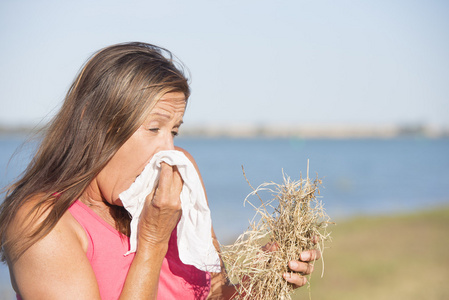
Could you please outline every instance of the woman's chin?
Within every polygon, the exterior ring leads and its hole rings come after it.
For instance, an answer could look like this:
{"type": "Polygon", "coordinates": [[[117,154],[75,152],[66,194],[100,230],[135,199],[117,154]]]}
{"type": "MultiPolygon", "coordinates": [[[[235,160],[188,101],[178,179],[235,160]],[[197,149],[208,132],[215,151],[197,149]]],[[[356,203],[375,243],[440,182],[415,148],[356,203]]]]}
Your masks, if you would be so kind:
{"type": "Polygon", "coordinates": [[[113,205],[122,206],[123,206],[123,204],[120,198],[116,198],[118,199],[114,200],[113,205]]]}

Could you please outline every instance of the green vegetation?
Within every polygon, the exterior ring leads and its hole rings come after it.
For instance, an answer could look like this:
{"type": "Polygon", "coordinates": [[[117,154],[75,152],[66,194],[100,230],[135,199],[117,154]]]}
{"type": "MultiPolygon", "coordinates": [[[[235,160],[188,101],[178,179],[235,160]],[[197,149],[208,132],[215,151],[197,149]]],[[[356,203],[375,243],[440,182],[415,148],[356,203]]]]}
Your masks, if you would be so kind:
{"type": "MultiPolygon", "coordinates": [[[[382,217],[361,217],[329,227],[333,241],[326,244],[330,247],[324,251],[324,277],[320,279],[323,261],[316,262],[315,271],[310,281],[311,287],[310,291],[312,300],[321,300],[330,299],[334,300],[407,299],[449,299],[449,285],[447,281],[449,277],[449,208],[442,208],[437,210],[406,215],[382,217]]],[[[309,299],[309,290],[306,286],[297,290],[292,299],[309,299]]]]}

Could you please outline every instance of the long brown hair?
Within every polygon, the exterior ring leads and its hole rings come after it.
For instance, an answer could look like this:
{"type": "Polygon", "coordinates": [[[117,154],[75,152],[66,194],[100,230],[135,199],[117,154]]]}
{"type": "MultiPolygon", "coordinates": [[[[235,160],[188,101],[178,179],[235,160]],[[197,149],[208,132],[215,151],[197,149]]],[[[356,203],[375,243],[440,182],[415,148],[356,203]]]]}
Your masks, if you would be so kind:
{"type": "MultiPolygon", "coordinates": [[[[61,109],[49,125],[40,147],[20,179],[7,190],[6,196],[0,207],[0,228],[3,262],[6,251],[10,260],[15,261],[32,245],[49,233],[69,207],[82,193],[90,183],[123,144],[137,129],[160,98],[168,92],[183,92],[187,100],[190,94],[188,83],[179,63],[175,62],[171,53],[165,49],[145,43],[125,43],[104,48],[92,56],[81,70],[68,91],[61,109]],[[37,218],[46,213],[44,220],[35,224],[31,223],[22,234],[6,235],[8,227],[14,219],[15,213],[31,199],[36,199],[27,215],[37,218]]],[[[115,207],[113,212],[117,228],[124,234],[129,233],[129,216],[123,208],[115,207]]]]}

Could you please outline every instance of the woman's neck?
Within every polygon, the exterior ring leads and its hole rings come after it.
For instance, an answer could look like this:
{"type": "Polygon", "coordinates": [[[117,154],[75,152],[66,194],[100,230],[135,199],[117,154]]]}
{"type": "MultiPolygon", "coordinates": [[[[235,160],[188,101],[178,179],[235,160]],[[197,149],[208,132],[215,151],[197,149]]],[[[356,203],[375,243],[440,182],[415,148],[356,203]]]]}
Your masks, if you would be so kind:
{"type": "Polygon", "coordinates": [[[102,197],[98,197],[97,193],[92,194],[92,192],[89,192],[89,188],[80,196],[79,200],[93,211],[102,219],[110,225],[115,228],[116,226],[116,222],[113,216],[112,212],[112,208],[110,204],[105,201],[102,197]]]}

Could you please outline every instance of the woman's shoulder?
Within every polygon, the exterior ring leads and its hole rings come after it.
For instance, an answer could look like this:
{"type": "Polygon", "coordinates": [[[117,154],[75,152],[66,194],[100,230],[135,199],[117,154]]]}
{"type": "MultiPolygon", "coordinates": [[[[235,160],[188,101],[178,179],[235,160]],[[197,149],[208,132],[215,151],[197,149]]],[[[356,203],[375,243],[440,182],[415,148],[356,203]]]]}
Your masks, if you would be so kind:
{"type": "Polygon", "coordinates": [[[175,145],[175,150],[177,150],[183,153],[192,163],[195,167],[197,169],[198,169],[197,165],[192,155],[186,150],[180,147],[176,146],[175,145]]]}
{"type": "Polygon", "coordinates": [[[22,248],[26,243],[26,237],[29,237],[42,235],[42,238],[38,240],[35,244],[43,243],[42,240],[50,240],[61,234],[67,236],[72,236],[82,247],[87,249],[87,238],[82,227],[74,218],[69,211],[64,212],[54,226],[46,227],[50,221],[50,215],[53,214],[51,205],[42,202],[43,195],[36,195],[29,198],[18,208],[6,230],[6,238],[9,239],[13,237],[23,237],[5,248],[7,256],[15,257],[14,253],[20,253],[22,248]]]}
{"type": "Polygon", "coordinates": [[[24,201],[21,204],[15,211],[11,220],[7,227],[6,234],[7,238],[15,236],[27,236],[37,228],[45,221],[49,214],[49,206],[40,202],[44,195],[40,195],[35,195],[28,198],[24,201]]]}
{"type": "MultiPolygon", "coordinates": [[[[195,160],[191,154],[186,150],[180,147],[176,146],[175,145],[175,150],[177,150],[183,152],[187,158],[191,161],[197,172],[198,173],[201,180],[201,182],[203,182],[202,178],[202,177],[200,173],[199,168],[195,160]]],[[[203,188],[204,186],[204,182],[203,184],[203,188]]]]}
{"type": "MultiPolygon", "coordinates": [[[[34,230],[44,223],[48,222],[49,217],[52,213],[52,205],[48,203],[42,201],[43,195],[35,195],[24,201],[22,205],[17,209],[11,222],[8,227],[8,233],[16,233],[21,231],[25,231],[24,233],[34,230]]],[[[62,214],[62,215],[57,224],[64,229],[71,230],[74,224],[71,222],[70,213],[67,211],[62,214]]]]}
{"type": "Polygon", "coordinates": [[[185,149],[178,146],[175,146],[175,150],[179,151],[185,154],[191,161],[194,160],[191,154],[186,150],[185,149]]]}
{"type": "Polygon", "coordinates": [[[95,282],[95,276],[88,260],[75,222],[69,211],[64,212],[54,226],[45,227],[49,229],[39,232],[42,236],[30,245],[26,245],[27,235],[40,228],[48,222],[52,213],[50,207],[39,207],[41,198],[33,197],[18,210],[9,229],[9,234],[24,234],[12,248],[8,250],[7,256],[13,251],[22,254],[13,260],[8,258],[8,263],[11,270],[13,287],[23,298],[32,297],[47,299],[70,298],[66,295],[77,295],[82,292],[90,296],[82,297],[79,298],[99,299],[98,288],[95,282]],[[22,252],[24,244],[27,248],[22,252]],[[90,288],[82,288],[87,286],[90,288]]]}

